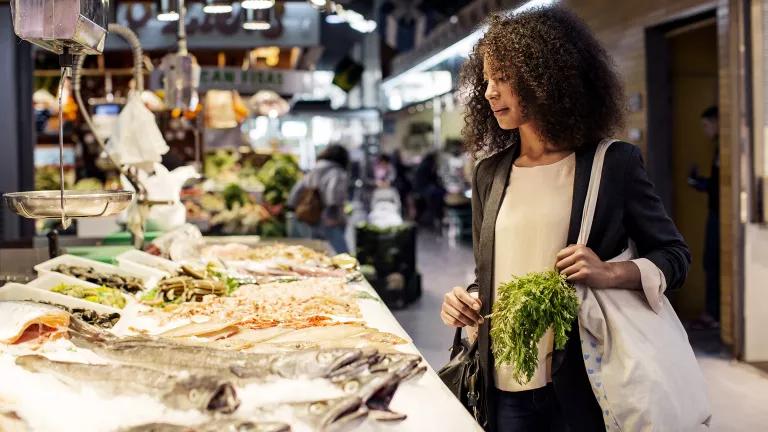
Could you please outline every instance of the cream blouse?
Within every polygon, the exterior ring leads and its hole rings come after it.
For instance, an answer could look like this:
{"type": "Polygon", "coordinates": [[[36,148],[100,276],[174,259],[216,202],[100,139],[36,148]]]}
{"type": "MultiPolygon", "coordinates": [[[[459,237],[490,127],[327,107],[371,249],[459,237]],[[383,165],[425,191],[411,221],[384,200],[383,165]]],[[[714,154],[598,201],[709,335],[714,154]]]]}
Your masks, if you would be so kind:
{"type": "MultiPolygon", "coordinates": [[[[533,167],[512,167],[510,178],[496,221],[494,259],[494,300],[497,295],[497,286],[509,281],[515,276],[523,276],[529,273],[549,270],[554,268],[557,253],[567,245],[576,161],[575,153],[555,163],[533,167]]],[[[553,334],[550,329],[539,342],[539,366],[530,382],[521,385],[512,376],[512,365],[503,365],[495,369],[495,384],[500,390],[513,392],[534,389],[546,386],[551,379],[551,354],[553,350],[553,334]]]]}

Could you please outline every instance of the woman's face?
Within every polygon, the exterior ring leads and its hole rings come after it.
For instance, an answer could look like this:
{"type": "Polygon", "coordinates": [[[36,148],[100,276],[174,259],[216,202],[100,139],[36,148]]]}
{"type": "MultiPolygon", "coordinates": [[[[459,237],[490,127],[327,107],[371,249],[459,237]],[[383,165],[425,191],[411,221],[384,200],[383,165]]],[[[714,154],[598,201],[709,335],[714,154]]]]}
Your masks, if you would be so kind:
{"type": "Polygon", "coordinates": [[[485,93],[485,97],[498,123],[500,128],[507,130],[516,129],[525,123],[522,110],[517,95],[513,92],[511,84],[501,78],[499,74],[491,69],[487,57],[484,60],[483,75],[487,83],[487,88],[485,93]]]}

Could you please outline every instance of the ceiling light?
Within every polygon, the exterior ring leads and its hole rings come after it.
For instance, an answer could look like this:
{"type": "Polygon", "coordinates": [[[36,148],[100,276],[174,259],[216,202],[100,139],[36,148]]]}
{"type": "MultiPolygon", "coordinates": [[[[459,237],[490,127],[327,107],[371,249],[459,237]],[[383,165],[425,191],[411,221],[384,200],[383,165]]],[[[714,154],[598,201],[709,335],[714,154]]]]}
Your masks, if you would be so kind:
{"type": "Polygon", "coordinates": [[[327,0],[309,0],[310,4],[314,7],[318,9],[321,9],[326,8],[327,4],[327,0]]]}
{"type": "Polygon", "coordinates": [[[245,30],[260,31],[268,30],[271,28],[271,24],[267,22],[246,22],[242,25],[245,30]]]}
{"type": "Polygon", "coordinates": [[[245,9],[244,20],[242,27],[246,30],[261,31],[269,30],[271,27],[271,15],[272,9],[245,9]]]}
{"type": "Polygon", "coordinates": [[[329,24],[340,24],[345,22],[344,18],[337,14],[330,14],[332,15],[327,15],[325,21],[329,24]]]}
{"type": "Polygon", "coordinates": [[[156,0],[157,19],[160,21],[166,22],[179,20],[179,6],[177,0],[156,0]]]}
{"type": "Polygon", "coordinates": [[[269,9],[275,5],[275,0],[243,0],[241,3],[241,7],[245,9],[269,9]]]}
{"type": "Polygon", "coordinates": [[[207,0],[205,5],[203,9],[204,13],[211,14],[224,14],[231,13],[233,9],[231,2],[227,1],[217,0],[207,0]]]}
{"type": "Polygon", "coordinates": [[[166,22],[178,21],[179,19],[179,14],[176,12],[168,12],[166,13],[158,13],[157,18],[159,21],[166,22]]]}

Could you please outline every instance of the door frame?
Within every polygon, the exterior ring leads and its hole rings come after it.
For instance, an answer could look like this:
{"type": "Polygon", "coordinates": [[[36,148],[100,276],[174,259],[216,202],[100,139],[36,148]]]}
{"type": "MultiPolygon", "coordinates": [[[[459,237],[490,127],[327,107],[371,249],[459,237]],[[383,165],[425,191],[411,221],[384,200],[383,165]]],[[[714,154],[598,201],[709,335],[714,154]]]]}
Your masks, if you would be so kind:
{"type": "Polygon", "coordinates": [[[749,12],[749,0],[717,0],[687,11],[657,24],[647,27],[645,32],[646,52],[647,118],[647,166],[650,178],[657,186],[661,198],[666,208],[672,210],[673,194],[672,179],[670,175],[672,160],[671,104],[670,53],[664,35],[673,30],[715,17],[718,36],[719,95],[721,150],[721,251],[721,338],[736,358],[743,358],[744,338],[744,244],[745,222],[743,176],[743,158],[748,157],[751,144],[752,110],[750,62],[747,56],[750,41],[749,12]]]}
{"type": "Polygon", "coordinates": [[[716,10],[714,8],[675,18],[669,21],[646,28],[645,33],[647,100],[647,138],[646,165],[650,179],[653,181],[665,207],[670,215],[674,216],[674,188],[672,172],[673,158],[673,136],[672,121],[673,113],[672,98],[671,55],[667,36],[670,32],[690,29],[705,24],[716,23],[716,10]]]}

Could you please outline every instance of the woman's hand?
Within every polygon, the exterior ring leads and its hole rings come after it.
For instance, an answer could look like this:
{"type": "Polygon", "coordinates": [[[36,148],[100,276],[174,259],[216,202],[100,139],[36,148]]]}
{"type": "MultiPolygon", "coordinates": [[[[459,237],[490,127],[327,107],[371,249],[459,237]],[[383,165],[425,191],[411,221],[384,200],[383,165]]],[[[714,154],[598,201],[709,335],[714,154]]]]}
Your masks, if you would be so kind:
{"type": "Polygon", "coordinates": [[[455,287],[453,290],[445,294],[440,315],[442,320],[447,326],[458,327],[472,326],[478,324],[482,324],[483,319],[480,313],[482,301],[473,297],[463,287],[455,287]]]}
{"type": "Polygon", "coordinates": [[[556,268],[561,274],[565,275],[568,281],[574,283],[580,283],[595,288],[610,288],[614,286],[614,267],[609,263],[603,262],[591,249],[583,245],[572,245],[558,252],[556,268]]]}

